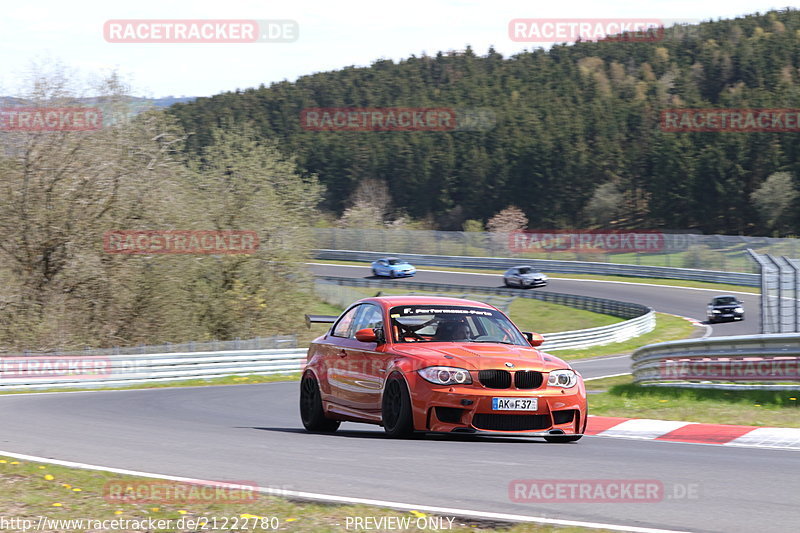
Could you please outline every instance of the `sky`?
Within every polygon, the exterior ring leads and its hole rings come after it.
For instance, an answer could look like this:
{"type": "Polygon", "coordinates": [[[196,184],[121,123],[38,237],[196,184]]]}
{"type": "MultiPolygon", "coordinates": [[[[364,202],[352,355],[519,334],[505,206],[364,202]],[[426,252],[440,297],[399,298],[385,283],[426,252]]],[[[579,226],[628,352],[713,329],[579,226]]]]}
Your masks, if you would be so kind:
{"type": "Polygon", "coordinates": [[[531,0],[407,0],[400,2],[348,0],[323,1],[297,0],[138,0],[129,3],[104,0],[41,0],[13,3],[7,0],[0,17],[0,95],[18,96],[35,65],[63,64],[76,80],[90,80],[116,71],[131,85],[133,94],[150,97],[179,96],[206,96],[285,80],[294,81],[300,76],[352,66],[368,66],[379,58],[397,60],[425,53],[433,56],[437,51],[460,50],[470,45],[476,53],[483,56],[491,45],[505,57],[546,43],[513,42],[507,30],[511,19],[650,19],[687,21],[715,20],[798,5],[764,0],[679,0],[621,1],[565,0],[546,2],[531,0]],[[295,20],[300,34],[291,42],[225,43],[109,43],[102,31],[107,20],[203,19],[295,20]]]}

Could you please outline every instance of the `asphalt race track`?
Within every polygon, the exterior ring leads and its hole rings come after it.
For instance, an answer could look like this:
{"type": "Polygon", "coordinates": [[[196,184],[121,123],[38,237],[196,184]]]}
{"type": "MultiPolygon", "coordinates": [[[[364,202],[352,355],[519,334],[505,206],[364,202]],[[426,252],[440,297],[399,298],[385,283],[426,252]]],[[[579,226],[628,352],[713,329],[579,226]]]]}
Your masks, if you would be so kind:
{"type": "MultiPolygon", "coordinates": [[[[684,531],[744,532],[793,531],[797,529],[800,459],[797,451],[685,444],[659,441],[589,437],[573,444],[549,444],[532,439],[433,436],[412,440],[387,440],[379,427],[347,423],[334,435],[305,434],[298,417],[298,383],[273,383],[254,385],[0,396],[0,450],[77,462],[209,480],[252,481],[261,486],[424,505],[684,531]],[[528,479],[575,480],[590,479],[653,480],[664,484],[663,501],[630,503],[515,503],[508,494],[511,481],[528,479]],[[693,497],[682,497],[688,488],[693,497]]],[[[554,280],[547,290],[585,294],[645,303],[663,311],[702,319],[711,292],[667,288],[554,280]]],[[[714,335],[757,332],[757,297],[744,296],[748,319],[743,323],[714,326],[714,335]]],[[[416,280],[498,286],[498,277],[420,272],[416,280]]],[[[600,364],[585,361],[578,367],[587,377],[606,374],[619,357],[600,364]]],[[[353,267],[314,267],[316,272],[332,275],[367,276],[353,267]]]]}

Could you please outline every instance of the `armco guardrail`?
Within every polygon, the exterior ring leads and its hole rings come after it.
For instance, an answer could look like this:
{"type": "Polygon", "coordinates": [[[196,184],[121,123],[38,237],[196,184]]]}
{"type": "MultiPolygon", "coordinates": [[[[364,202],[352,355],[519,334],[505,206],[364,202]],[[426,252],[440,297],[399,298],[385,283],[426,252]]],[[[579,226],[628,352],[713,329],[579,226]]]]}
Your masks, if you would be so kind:
{"type": "Polygon", "coordinates": [[[530,298],[624,318],[625,321],[607,326],[563,332],[544,334],[545,342],[542,346],[543,350],[577,349],[616,342],[621,342],[653,330],[655,326],[655,313],[652,308],[639,304],[585,296],[536,290],[524,291],[510,289],[421,282],[409,280],[380,280],[317,276],[317,282],[348,286],[380,288],[396,287],[411,290],[421,290],[433,292],[458,293],[466,292],[530,298]]]}
{"type": "MultiPolygon", "coordinates": [[[[307,349],[261,349],[257,350],[242,350],[129,355],[45,354],[4,356],[0,358],[0,390],[67,388],[90,388],[152,382],[221,377],[238,374],[268,374],[298,372],[304,367],[307,349]]],[[[441,284],[415,283],[404,280],[401,286],[398,282],[327,277],[319,280],[323,283],[384,288],[388,286],[400,286],[405,288],[446,292],[473,292],[532,298],[610,314],[629,319],[621,323],[595,328],[546,334],[543,349],[579,348],[620,341],[651,331],[655,324],[654,310],[642,305],[603,299],[541,291],[521,292],[509,290],[441,284]]]]}
{"type": "Polygon", "coordinates": [[[733,389],[758,389],[762,388],[791,390],[800,388],[800,384],[779,384],[784,383],[800,382],[800,334],[766,334],[671,341],[645,346],[633,352],[633,368],[634,382],[647,385],[733,389]]]}
{"type": "Polygon", "coordinates": [[[133,355],[87,356],[82,354],[53,356],[49,354],[6,356],[0,358],[0,390],[16,389],[68,388],[72,387],[89,388],[107,386],[122,386],[136,383],[222,377],[237,374],[266,374],[295,372],[301,370],[305,363],[307,349],[245,350],[218,352],[197,352],[133,355]]]}
{"type": "Polygon", "coordinates": [[[760,286],[760,278],[759,274],[667,267],[590,262],[510,258],[429,255],[415,254],[396,254],[382,252],[320,249],[315,251],[315,258],[322,260],[336,260],[370,262],[381,257],[398,255],[415,265],[444,267],[504,270],[522,264],[528,265],[545,272],[608,275],[688,280],[730,284],[746,286],[760,286]]]}

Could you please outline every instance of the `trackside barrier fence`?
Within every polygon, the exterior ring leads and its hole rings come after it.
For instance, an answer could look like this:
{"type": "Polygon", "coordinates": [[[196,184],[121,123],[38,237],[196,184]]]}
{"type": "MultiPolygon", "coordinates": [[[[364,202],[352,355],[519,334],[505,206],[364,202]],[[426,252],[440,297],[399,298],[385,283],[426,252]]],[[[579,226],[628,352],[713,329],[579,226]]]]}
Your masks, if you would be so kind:
{"type": "MultiPolygon", "coordinates": [[[[70,354],[26,354],[0,357],[0,390],[68,388],[89,388],[221,377],[240,374],[273,374],[299,372],[305,364],[307,348],[286,349],[266,349],[115,355],[78,352],[70,354]]],[[[603,299],[541,291],[519,293],[505,289],[497,289],[441,284],[416,283],[369,280],[354,280],[347,278],[322,278],[317,281],[330,287],[337,285],[384,288],[394,286],[412,289],[447,293],[468,292],[510,297],[527,297],[626,318],[624,322],[596,328],[545,334],[545,342],[541,347],[546,350],[586,347],[620,341],[651,331],[655,325],[655,315],[652,309],[642,305],[603,299]]]]}
{"type": "Polygon", "coordinates": [[[536,269],[546,272],[559,273],[607,275],[672,279],[711,282],[755,287],[760,285],[760,274],[695,269],[593,262],[511,258],[431,255],[418,254],[324,249],[314,251],[315,259],[322,260],[355,261],[368,263],[382,257],[397,255],[416,266],[428,266],[462,268],[504,270],[518,265],[529,265],[536,269]]]}
{"type": "Polygon", "coordinates": [[[672,386],[696,388],[793,390],[800,389],[800,334],[763,334],[671,341],[644,346],[634,352],[632,369],[635,383],[657,386],[672,386]]]}
{"type": "Polygon", "coordinates": [[[576,295],[550,292],[538,290],[527,291],[499,288],[466,286],[451,284],[419,282],[407,280],[376,280],[318,276],[317,280],[321,283],[354,287],[389,288],[402,288],[408,290],[419,290],[442,293],[471,293],[535,299],[627,319],[622,322],[601,327],[563,332],[542,334],[546,341],[542,346],[543,350],[576,349],[624,341],[651,331],[655,328],[655,313],[653,309],[640,304],[576,295]]]}
{"type": "Polygon", "coordinates": [[[0,358],[0,390],[13,389],[32,389],[76,387],[85,388],[192,379],[214,378],[240,374],[274,374],[300,371],[305,363],[307,349],[251,350],[130,355],[85,356],[81,354],[56,356],[48,355],[6,356],[0,358]],[[57,368],[57,360],[83,370],[71,371],[57,368]]]}

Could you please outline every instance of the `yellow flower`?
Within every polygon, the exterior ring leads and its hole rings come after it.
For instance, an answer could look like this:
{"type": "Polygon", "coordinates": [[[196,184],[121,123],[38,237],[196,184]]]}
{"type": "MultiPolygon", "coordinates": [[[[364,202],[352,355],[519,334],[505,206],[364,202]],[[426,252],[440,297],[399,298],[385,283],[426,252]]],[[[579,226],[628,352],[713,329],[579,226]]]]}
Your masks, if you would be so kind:
{"type": "Polygon", "coordinates": [[[247,513],[244,513],[240,515],[240,518],[249,519],[259,519],[263,517],[260,517],[260,516],[247,513]]]}
{"type": "Polygon", "coordinates": [[[21,464],[17,461],[13,461],[8,464],[15,464],[13,465],[19,464],[21,464]]]}
{"type": "Polygon", "coordinates": [[[43,466],[40,466],[37,468],[41,469],[45,469],[47,467],[43,466]]]}
{"type": "Polygon", "coordinates": [[[119,515],[123,513],[123,511],[121,510],[118,510],[114,511],[115,516],[116,515],[119,515]]]}
{"type": "Polygon", "coordinates": [[[753,405],[759,407],[762,405],[760,404],[755,404],[753,405]]]}
{"type": "Polygon", "coordinates": [[[795,397],[790,397],[789,400],[795,401],[798,399],[795,397]]]}
{"type": "Polygon", "coordinates": [[[286,522],[292,522],[298,520],[295,518],[288,518],[287,517],[286,522]]]}
{"type": "Polygon", "coordinates": [[[658,401],[661,403],[669,402],[668,401],[667,399],[663,399],[658,401]]]}
{"type": "Polygon", "coordinates": [[[43,476],[45,480],[47,480],[49,481],[54,479],[54,476],[50,474],[47,474],[43,476]]]}
{"type": "Polygon", "coordinates": [[[80,488],[73,488],[72,491],[75,492],[80,492],[83,490],[80,488]]]}
{"type": "Polygon", "coordinates": [[[67,489],[71,488],[71,485],[66,483],[62,483],[62,487],[67,488],[67,489]]]}
{"type": "Polygon", "coordinates": [[[62,507],[62,503],[60,503],[56,502],[58,503],[53,503],[52,506],[55,507],[62,507]]]}
{"type": "Polygon", "coordinates": [[[150,509],[153,512],[157,512],[161,509],[157,507],[154,507],[150,509]]]}
{"type": "Polygon", "coordinates": [[[427,514],[414,510],[413,510],[409,512],[415,516],[415,517],[420,518],[427,516],[425,515],[427,514]]]}
{"type": "Polygon", "coordinates": [[[187,511],[185,510],[178,510],[177,512],[182,515],[187,514],[187,511]]]}
{"type": "Polygon", "coordinates": [[[1,460],[0,459],[0,463],[4,464],[7,463],[7,460],[3,460],[5,459],[1,460]]]}

